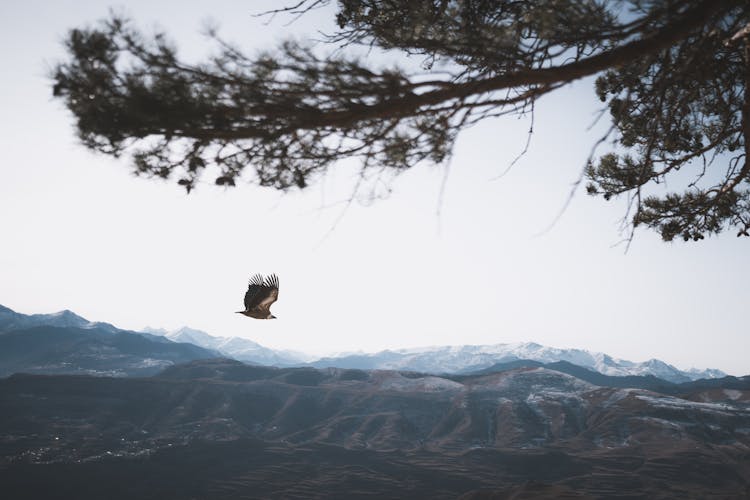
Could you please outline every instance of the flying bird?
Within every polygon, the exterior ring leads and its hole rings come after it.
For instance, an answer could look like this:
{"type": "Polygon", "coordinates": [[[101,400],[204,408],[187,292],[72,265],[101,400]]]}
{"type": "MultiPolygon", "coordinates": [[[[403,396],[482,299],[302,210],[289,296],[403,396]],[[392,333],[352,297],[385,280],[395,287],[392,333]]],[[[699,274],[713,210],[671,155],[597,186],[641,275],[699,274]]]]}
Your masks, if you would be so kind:
{"type": "Polygon", "coordinates": [[[255,319],[275,319],[276,317],[270,313],[270,306],[278,299],[279,283],[278,277],[274,274],[264,278],[261,274],[255,274],[249,281],[249,286],[244,298],[245,310],[236,312],[255,319]]]}

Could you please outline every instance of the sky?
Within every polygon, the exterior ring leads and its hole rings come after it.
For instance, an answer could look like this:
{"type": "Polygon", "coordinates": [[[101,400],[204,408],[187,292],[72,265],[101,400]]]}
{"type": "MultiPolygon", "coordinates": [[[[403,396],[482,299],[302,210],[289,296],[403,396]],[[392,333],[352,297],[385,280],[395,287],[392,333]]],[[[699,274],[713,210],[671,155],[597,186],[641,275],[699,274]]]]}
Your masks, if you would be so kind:
{"type": "Polygon", "coordinates": [[[555,347],[589,349],[636,362],[657,358],[681,368],[718,368],[736,376],[750,373],[748,240],[728,233],[696,243],[665,243],[653,232],[639,230],[626,254],[618,227],[625,210],[624,202],[588,197],[581,188],[553,226],[606,120],[589,129],[599,107],[591,80],[580,81],[538,101],[529,152],[504,176],[497,178],[524,148],[530,117],[489,119],[461,134],[449,166],[420,165],[398,177],[373,200],[363,194],[347,205],[354,185],[355,164],[340,164],[307,191],[283,193],[242,182],[233,190],[202,183],[190,196],[175,183],[133,177],[129,162],[91,153],[77,141],[72,116],[52,96],[49,69],[64,56],[62,41],[67,30],[96,22],[112,8],[130,15],[142,29],[165,29],[187,61],[198,61],[214,49],[200,31],[207,21],[219,25],[219,33],[251,53],[272,48],[289,35],[304,41],[332,28],[333,10],[320,10],[288,25],[289,18],[260,19],[252,15],[277,4],[269,1],[128,1],[127,7],[106,1],[32,0],[0,3],[0,35],[3,70],[0,79],[0,242],[0,303],[26,315],[70,309],[92,321],[106,321],[125,329],[193,327],[218,336],[242,336],[269,347],[323,354],[423,346],[533,342],[555,347]],[[249,276],[257,272],[279,274],[281,294],[272,309],[278,320],[258,321],[238,315],[249,276]]]}

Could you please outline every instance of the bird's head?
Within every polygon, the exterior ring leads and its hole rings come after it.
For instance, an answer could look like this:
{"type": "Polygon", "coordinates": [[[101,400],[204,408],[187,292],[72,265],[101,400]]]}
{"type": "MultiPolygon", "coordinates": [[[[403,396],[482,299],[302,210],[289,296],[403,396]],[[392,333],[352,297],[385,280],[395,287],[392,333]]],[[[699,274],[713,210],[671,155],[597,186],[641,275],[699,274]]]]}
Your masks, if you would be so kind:
{"type": "Polygon", "coordinates": [[[269,319],[276,319],[276,316],[272,315],[273,314],[268,314],[270,315],[266,318],[269,319]]]}

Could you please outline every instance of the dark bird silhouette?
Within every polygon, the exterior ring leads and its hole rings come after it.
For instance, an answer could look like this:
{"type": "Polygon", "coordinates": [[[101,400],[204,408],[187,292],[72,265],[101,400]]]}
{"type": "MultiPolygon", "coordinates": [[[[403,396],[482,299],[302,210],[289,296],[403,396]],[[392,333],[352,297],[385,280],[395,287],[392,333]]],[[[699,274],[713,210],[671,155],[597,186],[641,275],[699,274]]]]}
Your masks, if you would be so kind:
{"type": "Polygon", "coordinates": [[[256,274],[250,279],[248,289],[245,295],[244,300],[245,310],[236,312],[256,319],[274,319],[277,318],[270,313],[270,306],[278,299],[279,283],[278,277],[274,274],[264,278],[261,274],[256,274]]]}

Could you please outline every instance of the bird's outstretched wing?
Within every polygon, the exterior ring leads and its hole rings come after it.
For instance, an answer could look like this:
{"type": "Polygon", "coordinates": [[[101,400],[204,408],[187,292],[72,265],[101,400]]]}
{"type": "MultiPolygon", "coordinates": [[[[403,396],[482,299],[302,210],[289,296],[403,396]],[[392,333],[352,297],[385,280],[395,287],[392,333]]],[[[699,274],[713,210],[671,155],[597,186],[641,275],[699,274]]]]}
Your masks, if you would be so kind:
{"type": "Polygon", "coordinates": [[[244,298],[244,302],[245,310],[250,310],[257,305],[259,301],[257,299],[263,287],[263,278],[261,274],[256,274],[250,278],[247,291],[244,298]]]}
{"type": "Polygon", "coordinates": [[[268,309],[272,303],[276,301],[278,297],[279,284],[278,277],[274,274],[265,278],[260,274],[255,274],[250,280],[244,300],[245,310],[248,311],[258,308],[268,309]]]}
{"type": "Polygon", "coordinates": [[[263,291],[266,291],[265,296],[259,301],[258,307],[268,310],[272,304],[276,301],[278,297],[279,287],[279,283],[277,275],[273,274],[265,279],[263,286],[263,291]]]}

